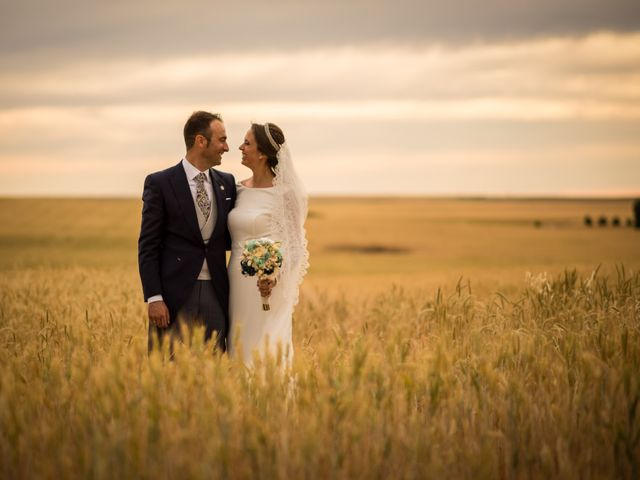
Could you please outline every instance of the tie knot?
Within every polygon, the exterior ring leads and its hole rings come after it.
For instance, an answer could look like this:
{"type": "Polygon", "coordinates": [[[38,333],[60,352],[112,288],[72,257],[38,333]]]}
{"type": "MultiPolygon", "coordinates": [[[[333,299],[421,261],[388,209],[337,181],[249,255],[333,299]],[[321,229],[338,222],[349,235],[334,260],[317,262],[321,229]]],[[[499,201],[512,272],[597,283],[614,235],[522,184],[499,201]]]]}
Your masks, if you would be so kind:
{"type": "Polygon", "coordinates": [[[202,172],[197,175],[196,174],[195,180],[197,184],[203,185],[205,181],[206,177],[206,173],[202,172]]]}

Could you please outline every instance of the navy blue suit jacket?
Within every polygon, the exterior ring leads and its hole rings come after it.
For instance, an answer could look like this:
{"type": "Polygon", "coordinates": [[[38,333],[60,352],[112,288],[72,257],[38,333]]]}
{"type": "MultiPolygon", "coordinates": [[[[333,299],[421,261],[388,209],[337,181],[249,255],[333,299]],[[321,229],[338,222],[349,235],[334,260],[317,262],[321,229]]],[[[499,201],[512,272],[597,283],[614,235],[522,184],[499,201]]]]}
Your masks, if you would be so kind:
{"type": "Polygon", "coordinates": [[[161,294],[168,308],[172,320],[176,318],[177,313],[186,301],[194,286],[206,257],[213,284],[218,300],[226,315],[225,323],[228,331],[229,286],[226,265],[226,250],[230,250],[231,240],[227,225],[227,215],[235,204],[236,190],[234,177],[230,174],[210,169],[217,215],[213,232],[208,244],[204,243],[199,227],[194,202],[182,162],[175,166],[147,176],[144,186],[141,229],[138,245],[138,263],[145,301],[152,296],[161,294]]]}

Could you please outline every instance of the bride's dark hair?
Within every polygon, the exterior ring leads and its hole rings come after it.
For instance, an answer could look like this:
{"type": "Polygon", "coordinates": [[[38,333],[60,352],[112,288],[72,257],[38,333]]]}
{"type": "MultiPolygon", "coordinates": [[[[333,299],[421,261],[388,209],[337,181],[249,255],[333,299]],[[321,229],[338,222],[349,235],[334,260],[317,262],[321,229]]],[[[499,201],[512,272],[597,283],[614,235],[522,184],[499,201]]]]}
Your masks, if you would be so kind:
{"type": "MultiPolygon", "coordinates": [[[[277,149],[273,147],[265,131],[265,125],[252,123],[251,128],[257,144],[258,150],[262,153],[267,156],[268,165],[274,174],[276,174],[274,170],[278,163],[277,154],[277,149]]],[[[281,128],[274,124],[270,123],[268,125],[270,136],[278,145],[282,145],[285,141],[284,133],[281,128]]]]}

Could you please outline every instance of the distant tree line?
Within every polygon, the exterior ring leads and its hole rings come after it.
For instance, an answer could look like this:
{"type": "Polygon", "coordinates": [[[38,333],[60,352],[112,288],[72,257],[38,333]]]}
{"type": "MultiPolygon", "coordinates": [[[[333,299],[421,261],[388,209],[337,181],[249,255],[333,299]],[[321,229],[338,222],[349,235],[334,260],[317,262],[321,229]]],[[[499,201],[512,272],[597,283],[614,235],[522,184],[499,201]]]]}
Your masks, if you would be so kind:
{"type": "MultiPolygon", "coordinates": [[[[630,217],[625,220],[624,223],[627,227],[635,226],[635,228],[640,229],[640,199],[635,199],[633,206],[634,219],[630,217]]],[[[587,228],[596,225],[600,227],[605,227],[609,225],[609,221],[606,215],[601,215],[596,219],[587,214],[582,221],[587,228]]],[[[621,220],[619,216],[612,216],[610,223],[612,227],[619,227],[623,225],[623,220],[621,220]]]]}

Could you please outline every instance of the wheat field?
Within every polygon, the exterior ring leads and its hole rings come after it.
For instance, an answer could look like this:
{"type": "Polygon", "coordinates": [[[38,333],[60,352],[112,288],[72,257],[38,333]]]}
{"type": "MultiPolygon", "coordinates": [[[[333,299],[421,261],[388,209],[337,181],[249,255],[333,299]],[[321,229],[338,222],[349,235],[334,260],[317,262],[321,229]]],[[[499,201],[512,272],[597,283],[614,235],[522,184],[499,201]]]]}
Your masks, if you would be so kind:
{"type": "Polygon", "coordinates": [[[312,262],[294,318],[295,359],[289,372],[268,358],[251,373],[226,356],[213,355],[197,334],[169,363],[165,352],[146,355],[146,314],[136,269],[136,245],[141,205],[140,200],[100,199],[0,199],[0,476],[10,478],[639,478],[640,466],[640,231],[626,227],[584,227],[584,215],[630,218],[630,201],[396,199],[313,198],[307,226],[312,262]]]}

